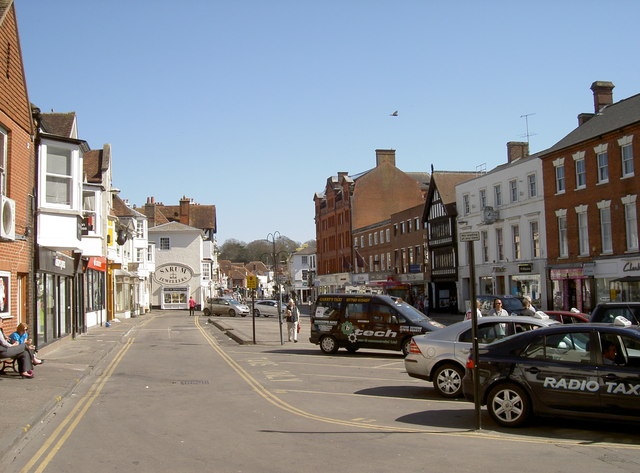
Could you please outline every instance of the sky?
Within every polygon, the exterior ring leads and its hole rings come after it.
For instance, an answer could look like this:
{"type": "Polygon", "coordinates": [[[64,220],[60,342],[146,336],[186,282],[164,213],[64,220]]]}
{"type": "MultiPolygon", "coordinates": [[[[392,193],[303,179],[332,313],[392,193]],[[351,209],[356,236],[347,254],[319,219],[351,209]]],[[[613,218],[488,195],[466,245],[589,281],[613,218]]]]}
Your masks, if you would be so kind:
{"type": "Polygon", "coordinates": [[[44,112],[76,112],[80,137],[96,150],[109,142],[113,155],[113,184],[130,203],[141,207],[150,196],[167,205],[176,205],[183,195],[202,205],[216,205],[219,244],[233,238],[248,243],[278,233],[300,243],[315,239],[314,194],[324,191],[327,178],[343,171],[354,175],[375,166],[375,149],[396,149],[396,167],[407,172],[490,170],[507,161],[506,142],[529,141],[531,154],[547,149],[576,127],[578,113],[593,112],[592,82],[613,81],[614,102],[640,93],[639,34],[640,1],[634,0],[439,1],[421,0],[66,0],[15,0],[29,99],[44,112]]]}

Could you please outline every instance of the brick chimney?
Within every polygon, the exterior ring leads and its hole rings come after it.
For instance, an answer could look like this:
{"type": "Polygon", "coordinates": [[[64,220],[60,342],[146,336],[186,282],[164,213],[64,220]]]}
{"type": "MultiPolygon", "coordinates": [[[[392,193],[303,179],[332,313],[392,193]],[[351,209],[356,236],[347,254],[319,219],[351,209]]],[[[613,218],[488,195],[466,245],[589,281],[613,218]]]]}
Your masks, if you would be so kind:
{"type": "Polygon", "coordinates": [[[595,116],[595,114],[591,113],[582,113],[578,115],[578,126],[581,126],[595,116]]]}
{"type": "Polygon", "coordinates": [[[389,163],[394,166],[396,165],[395,156],[395,150],[391,149],[376,149],[376,167],[379,167],[383,163],[389,163]]]}
{"type": "Polygon", "coordinates": [[[521,158],[525,157],[529,155],[529,144],[526,142],[508,142],[507,147],[508,161],[509,163],[521,158]]]}
{"type": "Polygon", "coordinates": [[[613,103],[613,95],[612,91],[615,86],[612,82],[604,81],[597,81],[591,84],[591,90],[593,91],[594,101],[594,108],[596,114],[602,111],[604,107],[613,103]]]}
{"type": "Polygon", "coordinates": [[[191,200],[184,195],[179,202],[180,207],[180,211],[179,222],[185,225],[189,225],[190,205],[191,200]]]}

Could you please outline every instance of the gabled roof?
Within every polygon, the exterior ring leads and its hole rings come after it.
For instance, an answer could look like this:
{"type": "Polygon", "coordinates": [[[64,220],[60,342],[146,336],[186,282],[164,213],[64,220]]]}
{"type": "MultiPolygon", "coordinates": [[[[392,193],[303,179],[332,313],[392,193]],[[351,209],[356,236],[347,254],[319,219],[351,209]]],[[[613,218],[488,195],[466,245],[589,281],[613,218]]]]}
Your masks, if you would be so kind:
{"type": "Polygon", "coordinates": [[[435,188],[439,193],[442,201],[445,205],[456,202],[456,197],[455,186],[460,183],[470,180],[478,176],[478,172],[450,171],[434,171],[431,176],[431,181],[432,187],[435,183],[435,188]]]}
{"type": "Polygon", "coordinates": [[[640,121],[640,94],[638,94],[607,106],[597,114],[567,135],[550,148],[539,153],[540,157],[564,149],[607,133],[638,122],[640,121]]]}
{"type": "Polygon", "coordinates": [[[118,217],[133,217],[137,218],[140,217],[144,217],[144,215],[127,206],[125,202],[118,196],[114,194],[113,199],[112,210],[112,214],[118,217]]]}
{"type": "Polygon", "coordinates": [[[13,2],[13,0],[0,0],[0,23],[2,23],[6,14],[8,11],[10,7],[13,2]]]}
{"type": "Polygon", "coordinates": [[[49,134],[69,138],[75,138],[74,134],[76,116],[75,112],[70,112],[66,113],[41,113],[40,117],[41,119],[40,126],[43,132],[49,134]]]}
{"type": "Polygon", "coordinates": [[[110,147],[106,144],[104,149],[86,151],[83,155],[83,166],[86,182],[101,184],[103,183],[103,176],[110,166],[110,147]]]}
{"type": "Polygon", "coordinates": [[[193,227],[176,222],[170,222],[164,224],[149,228],[149,233],[168,232],[196,232],[201,233],[201,229],[193,227]]]}

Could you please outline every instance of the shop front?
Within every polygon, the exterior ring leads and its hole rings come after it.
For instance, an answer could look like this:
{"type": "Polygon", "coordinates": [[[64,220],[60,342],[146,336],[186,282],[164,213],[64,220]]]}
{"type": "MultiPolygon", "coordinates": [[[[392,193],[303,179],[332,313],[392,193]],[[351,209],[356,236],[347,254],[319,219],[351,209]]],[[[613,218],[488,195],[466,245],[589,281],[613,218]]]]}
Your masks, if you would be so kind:
{"type": "Polygon", "coordinates": [[[351,273],[332,273],[334,274],[320,275],[317,276],[318,286],[318,294],[339,293],[343,293],[346,291],[346,287],[352,284],[351,279],[351,273]]]}
{"type": "Polygon", "coordinates": [[[106,319],[106,277],[107,261],[105,257],[91,257],[86,260],[86,267],[84,275],[84,304],[86,316],[86,326],[90,327],[103,324],[106,319]]]}
{"type": "Polygon", "coordinates": [[[36,312],[34,332],[34,341],[37,346],[41,346],[72,333],[72,331],[81,331],[84,324],[83,312],[75,301],[74,280],[77,265],[75,259],[63,253],[47,248],[39,248],[37,253],[36,292],[36,312]]]}
{"type": "Polygon", "coordinates": [[[640,257],[635,257],[626,258],[614,258],[607,260],[597,260],[594,265],[594,275],[596,287],[596,302],[607,302],[611,301],[620,302],[636,302],[640,301],[640,257]]]}
{"type": "Polygon", "coordinates": [[[589,265],[586,269],[581,265],[578,267],[568,267],[562,268],[554,267],[550,269],[550,276],[552,287],[553,298],[552,302],[554,310],[568,310],[575,308],[584,313],[590,313],[594,305],[593,297],[594,291],[594,279],[591,275],[591,271],[589,265]]]}
{"type": "Polygon", "coordinates": [[[184,264],[174,263],[169,263],[157,267],[153,277],[154,281],[153,294],[154,305],[158,306],[162,309],[173,309],[184,310],[188,309],[188,301],[190,296],[194,297],[196,303],[202,304],[202,290],[199,277],[195,276],[192,268],[184,264]]]}

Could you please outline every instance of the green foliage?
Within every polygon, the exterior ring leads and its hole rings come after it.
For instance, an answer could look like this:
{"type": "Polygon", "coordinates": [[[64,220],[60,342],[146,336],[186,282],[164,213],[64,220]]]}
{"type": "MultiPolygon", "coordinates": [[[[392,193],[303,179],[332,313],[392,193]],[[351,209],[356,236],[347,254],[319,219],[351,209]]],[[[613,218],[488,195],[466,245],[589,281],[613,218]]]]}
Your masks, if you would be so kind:
{"type": "MultiPolygon", "coordinates": [[[[285,236],[280,236],[274,243],[265,239],[259,240],[255,240],[247,244],[236,239],[227,239],[220,247],[220,252],[219,259],[245,263],[253,261],[261,261],[269,265],[273,264],[273,258],[274,250],[279,264],[287,260],[290,254],[294,252],[301,246],[300,242],[292,240],[285,236]]],[[[315,243],[313,240],[306,243],[315,243]]]]}

